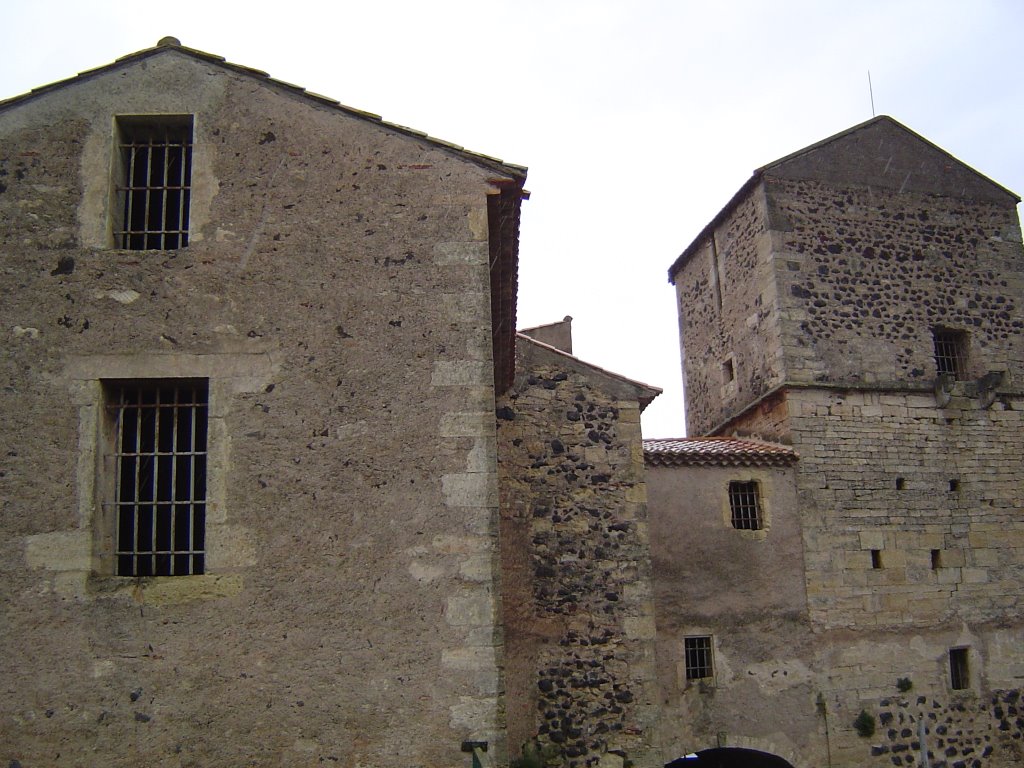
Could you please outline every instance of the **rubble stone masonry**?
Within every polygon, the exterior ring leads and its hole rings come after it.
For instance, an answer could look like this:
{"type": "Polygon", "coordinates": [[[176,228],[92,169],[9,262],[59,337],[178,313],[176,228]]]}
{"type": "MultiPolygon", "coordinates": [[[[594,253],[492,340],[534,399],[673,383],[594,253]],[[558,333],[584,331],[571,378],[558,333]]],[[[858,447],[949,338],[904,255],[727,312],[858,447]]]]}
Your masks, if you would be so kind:
{"type": "Polygon", "coordinates": [[[639,413],[636,390],[587,370],[573,358],[543,349],[521,338],[516,385],[500,402],[497,411],[502,520],[501,537],[509,734],[512,750],[531,740],[554,749],[569,766],[657,765],[658,754],[652,751],[655,698],[653,645],[654,623],[639,413]]]}

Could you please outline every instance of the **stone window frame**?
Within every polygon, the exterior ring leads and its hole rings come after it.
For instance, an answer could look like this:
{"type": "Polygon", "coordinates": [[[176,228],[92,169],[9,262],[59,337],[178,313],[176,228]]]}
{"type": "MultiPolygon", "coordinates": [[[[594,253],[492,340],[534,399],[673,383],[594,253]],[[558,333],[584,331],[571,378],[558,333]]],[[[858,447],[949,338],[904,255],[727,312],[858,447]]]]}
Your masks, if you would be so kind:
{"type": "Polygon", "coordinates": [[[715,678],[714,641],[714,634],[691,634],[683,637],[683,644],[682,677],[686,685],[714,683],[715,678]]]}
{"type": "Polygon", "coordinates": [[[720,386],[720,396],[724,399],[729,399],[734,397],[737,393],[739,385],[737,361],[735,354],[728,354],[721,362],[719,370],[720,386]]]}
{"type": "Polygon", "coordinates": [[[772,520],[772,484],[770,474],[760,469],[752,468],[742,474],[733,475],[723,484],[721,494],[721,513],[723,525],[735,534],[750,540],[760,541],[766,539],[771,528],[772,520]],[[754,529],[748,528],[738,528],[734,525],[733,502],[733,495],[732,490],[734,484],[747,484],[755,483],[757,491],[757,502],[760,526],[754,529]]]}
{"type": "Polygon", "coordinates": [[[949,685],[952,691],[965,691],[971,689],[971,665],[970,660],[971,650],[969,646],[953,646],[948,652],[949,685]]]}
{"type": "Polygon", "coordinates": [[[256,534],[228,511],[228,478],[230,442],[227,430],[227,418],[239,395],[261,393],[273,380],[281,362],[263,349],[240,353],[137,353],[70,356],[65,363],[63,377],[67,385],[70,404],[78,413],[78,458],[75,474],[77,517],[74,527],[29,537],[25,555],[30,566],[51,572],[53,589],[84,599],[113,598],[140,599],[140,590],[145,590],[147,600],[156,603],[214,599],[239,593],[246,570],[257,563],[256,534]],[[170,577],[126,577],[113,575],[110,530],[100,513],[103,496],[102,471],[104,379],[166,379],[170,378],[206,378],[209,382],[208,446],[205,574],[170,577]]]}
{"type": "Polygon", "coordinates": [[[127,250],[174,250],[186,248],[189,242],[194,154],[194,114],[121,114],[114,117],[115,150],[111,157],[110,228],[114,248],[127,250]]]}
{"type": "Polygon", "coordinates": [[[730,384],[734,384],[736,377],[734,356],[730,355],[723,359],[721,364],[722,382],[723,386],[729,386],[730,384]]]}

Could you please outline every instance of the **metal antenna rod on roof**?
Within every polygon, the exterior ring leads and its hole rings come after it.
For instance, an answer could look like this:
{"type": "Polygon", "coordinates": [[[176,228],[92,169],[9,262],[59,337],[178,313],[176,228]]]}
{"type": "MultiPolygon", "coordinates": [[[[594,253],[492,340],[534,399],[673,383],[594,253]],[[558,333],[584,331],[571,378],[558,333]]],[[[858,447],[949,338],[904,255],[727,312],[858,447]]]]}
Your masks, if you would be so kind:
{"type": "Polygon", "coordinates": [[[873,96],[873,92],[870,69],[868,71],[869,91],[871,103],[872,115],[872,119],[876,116],[873,96]]]}

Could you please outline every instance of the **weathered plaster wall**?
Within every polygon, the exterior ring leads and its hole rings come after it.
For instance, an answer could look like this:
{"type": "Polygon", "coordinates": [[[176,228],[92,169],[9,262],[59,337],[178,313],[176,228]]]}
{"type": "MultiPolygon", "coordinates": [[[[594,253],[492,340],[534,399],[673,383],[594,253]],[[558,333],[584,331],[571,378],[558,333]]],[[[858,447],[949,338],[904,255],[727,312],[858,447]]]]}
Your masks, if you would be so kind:
{"type": "Polygon", "coordinates": [[[487,739],[501,752],[495,585],[497,510],[487,253],[487,197],[493,173],[442,149],[204,62],[169,52],[61,88],[0,112],[0,266],[2,270],[0,404],[3,643],[2,688],[19,693],[0,702],[0,759],[28,765],[304,765],[338,761],[354,765],[458,765],[469,759],[458,750],[464,738],[487,739]],[[131,580],[99,575],[96,484],[101,378],[209,376],[211,393],[209,574],[195,577],[131,580]],[[171,253],[109,250],[109,188],[114,114],[194,113],[196,143],[191,245],[171,253]]]}
{"type": "Polygon", "coordinates": [[[776,291],[764,198],[758,188],[739,203],[700,245],[675,275],[686,398],[687,432],[692,435],[706,434],[730,415],[751,403],[781,382],[782,375],[776,291]]]}
{"type": "Polygon", "coordinates": [[[555,750],[568,766],[621,766],[626,759],[638,766],[661,765],[653,746],[656,699],[653,655],[654,623],[639,414],[636,391],[570,358],[519,340],[518,378],[512,390],[498,402],[499,475],[501,480],[501,543],[509,738],[513,749],[532,739],[555,750]]]}
{"type": "Polygon", "coordinates": [[[824,725],[814,702],[818,686],[813,641],[807,616],[799,512],[793,467],[647,466],[656,617],[658,621],[657,660],[663,710],[660,726],[667,761],[691,752],[719,746],[746,747],[779,755],[798,765],[825,764],[824,725]],[[729,481],[758,481],[764,521],[761,531],[736,530],[731,523],[728,495],[729,481]],[[713,639],[713,680],[686,680],[684,637],[709,634],[713,639]]]}

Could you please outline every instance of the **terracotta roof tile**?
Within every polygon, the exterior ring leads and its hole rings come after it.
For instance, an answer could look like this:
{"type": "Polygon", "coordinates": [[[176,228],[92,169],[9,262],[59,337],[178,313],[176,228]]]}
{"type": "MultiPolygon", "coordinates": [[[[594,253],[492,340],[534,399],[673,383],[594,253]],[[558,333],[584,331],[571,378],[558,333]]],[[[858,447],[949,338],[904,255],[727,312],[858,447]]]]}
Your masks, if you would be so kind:
{"type": "Polygon", "coordinates": [[[720,437],[701,437],[697,438],[662,439],[643,439],[645,463],[651,466],[784,466],[796,462],[799,457],[793,447],[747,439],[720,437]]]}

